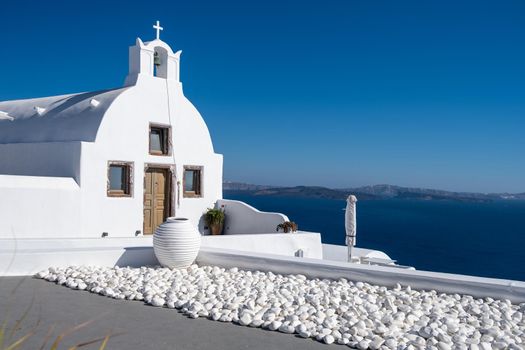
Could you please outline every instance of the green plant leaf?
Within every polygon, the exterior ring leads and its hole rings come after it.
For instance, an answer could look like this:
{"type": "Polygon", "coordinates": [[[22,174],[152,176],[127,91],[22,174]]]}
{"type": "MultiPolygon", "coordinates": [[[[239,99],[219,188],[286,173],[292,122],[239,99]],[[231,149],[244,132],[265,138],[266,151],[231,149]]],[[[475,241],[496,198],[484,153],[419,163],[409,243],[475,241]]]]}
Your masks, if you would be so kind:
{"type": "Polygon", "coordinates": [[[212,208],[208,208],[208,209],[204,215],[204,219],[206,223],[206,225],[210,226],[213,225],[219,225],[224,223],[225,217],[225,213],[223,210],[219,209],[212,208]]]}

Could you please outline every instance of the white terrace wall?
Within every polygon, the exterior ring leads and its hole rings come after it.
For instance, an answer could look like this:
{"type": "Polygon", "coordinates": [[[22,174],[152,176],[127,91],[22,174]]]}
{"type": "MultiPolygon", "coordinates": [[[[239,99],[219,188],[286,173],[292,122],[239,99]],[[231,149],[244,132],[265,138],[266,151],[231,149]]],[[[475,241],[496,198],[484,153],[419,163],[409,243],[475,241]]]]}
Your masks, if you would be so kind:
{"type": "Polygon", "coordinates": [[[40,237],[73,236],[78,234],[78,224],[80,220],[80,189],[77,183],[71,178],[0,175],[0,238],[12,239],[15,244],[18,240],[30,237],[40,237]]]}
{"type": "Polygon", "coordinates": [[[202,237],[202,247],[213,249],[231,249],[253,253],[263,253],[287,256],[299,256],[316,259],[323,259],[323,254],[320,233],[298,231],[295,233],[275,233],[253,234],[225,235],[207,235],[202,237]]]}
{"type": "Polygon", "coordinates": [[[234,200],[226,200],[225,199],[217,201],[217,207],[223,209],[226,215],[224,231],[224,235],[237,234],[277,233],[276,226],[289,220],[287,216],[280,213],[262,212],[251,206],[243,202],[234,200]]]}
{"type": "MultiPolygon", "coordinates": [[[[17,241],[10,239],[0,239],[0,276],[7,276],[30,275],[52,266],[88,265],[107,266],[130,266],[159,265],[153,250],[152,236],[143,236],[139,237],[110,237],[98,239],[59,238],[52,239],[46,238],[25,239],[17,241]]],[[[274,234],[269,237],[265,234],[226,236],[203,236],[201,249],[218,249],[225,248],[246,251],[279,254],[291,257],[300,249],[304,252],[305,257],[322,259],[322,251],[319,233],[300,233],[296,234],[274,234]]]]}
{"type": "Polygon", "coordinates": [[[421,290],[434,290],[445,293],[454,293],[471,295],[475,297],[489,297],[501,299],[508,299],[517,303],[525,303],[525,282],[472,276],[403,269],[392,267],[374,266],[306,258],[300,258],[241,251],[202,247],[197,258],[197,263],[205,265],[215,265],[227,268],[235,267],[248,270],[261,271],[269,271],[282,274],[303,274],[310,278],[329,279],[335,279],[344,278],[355,282],[360,281],[383,286],[394,287],[397,283],[421,290]]]}

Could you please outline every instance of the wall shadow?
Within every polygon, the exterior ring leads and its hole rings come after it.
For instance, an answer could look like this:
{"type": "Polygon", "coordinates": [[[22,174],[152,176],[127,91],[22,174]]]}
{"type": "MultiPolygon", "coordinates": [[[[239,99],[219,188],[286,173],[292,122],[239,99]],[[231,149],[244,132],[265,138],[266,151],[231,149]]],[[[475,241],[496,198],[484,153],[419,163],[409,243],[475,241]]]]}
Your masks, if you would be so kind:
{"type": "Polygon", "coordinates": [[[115,264],[115,266],[123,267],[127,266],[131,267],[152,266],[156,266],[160,264],[154,254],[153,247],[124,247],[124,253],[120,257],[115,264]]]}

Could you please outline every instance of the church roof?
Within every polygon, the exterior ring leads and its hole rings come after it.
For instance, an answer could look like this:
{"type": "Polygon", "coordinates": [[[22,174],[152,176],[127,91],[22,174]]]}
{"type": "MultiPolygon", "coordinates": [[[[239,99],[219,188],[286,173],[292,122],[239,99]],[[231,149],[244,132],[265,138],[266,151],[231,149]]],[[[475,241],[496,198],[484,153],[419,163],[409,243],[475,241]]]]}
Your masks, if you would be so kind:
{"type": "Polygon", "coordinates": [[[104,115],[115,99],[129,87],[115,89],[40,98],[0,102],[0,144],[15,143],[59,142],[74,141],[86,141],[91,142],[95,141],[97,132],[104,115]]]}

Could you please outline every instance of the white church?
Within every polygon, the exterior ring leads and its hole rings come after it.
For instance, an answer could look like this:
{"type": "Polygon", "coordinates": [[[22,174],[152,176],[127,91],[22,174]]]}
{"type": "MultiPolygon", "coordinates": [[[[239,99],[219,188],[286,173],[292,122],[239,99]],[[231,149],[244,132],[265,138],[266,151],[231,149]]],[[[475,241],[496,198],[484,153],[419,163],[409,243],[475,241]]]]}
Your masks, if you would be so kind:
{"type": "Polygon", "coordinates": [[[102,237],[127,237],[143,234],[152,234],[157,226],[169,216],[189,217],[203,232],[202,213],[222,197],[222,155],[215,153],[207,126],[198,111],[184,95],[180,75],[180,51],[174,53],[166,43],[159,39],[160,26],[157,25],[157,38],[144,44],[139,38],[129,50],[129,73],[122,88],[24,100],[0,102],[0,175],[0,230],[1,236],[32,237],[102,237]]]}
{"type": "MultiPolygon", "coordinates": [[[[145,43],[137,37],[135,45],[129,48],[129,72],[121,88],[41,98],[0,102],[0,275],[30,274],[52,265],[81,264],[121,264],[153,263],[152,236],[156,228],[169,217],[187,217],[202,235],[202,248],[207,249],[228,249],[256,253],[265,253],[321,259],[329,253],[346,260],[346,247],[322,245],[320,233],[300,231],[293,235],[276,232],[276,226],[288,220],[285,214],[261,212],[243,202],[222,199],[222,155],[215,153],[209,131],[200,113],[184,95],[180,75],[181,51],[175,52],[159,38],[162,27],[156,22],[156,39],[145,43]],[[205,210],[215,207],[225,209],[226,221],[223,235],[211,236],[203,221],[205,210]]],[[[377,251],[356,249],[356,254],[386,258],[385,254],[377,251]]]]}

